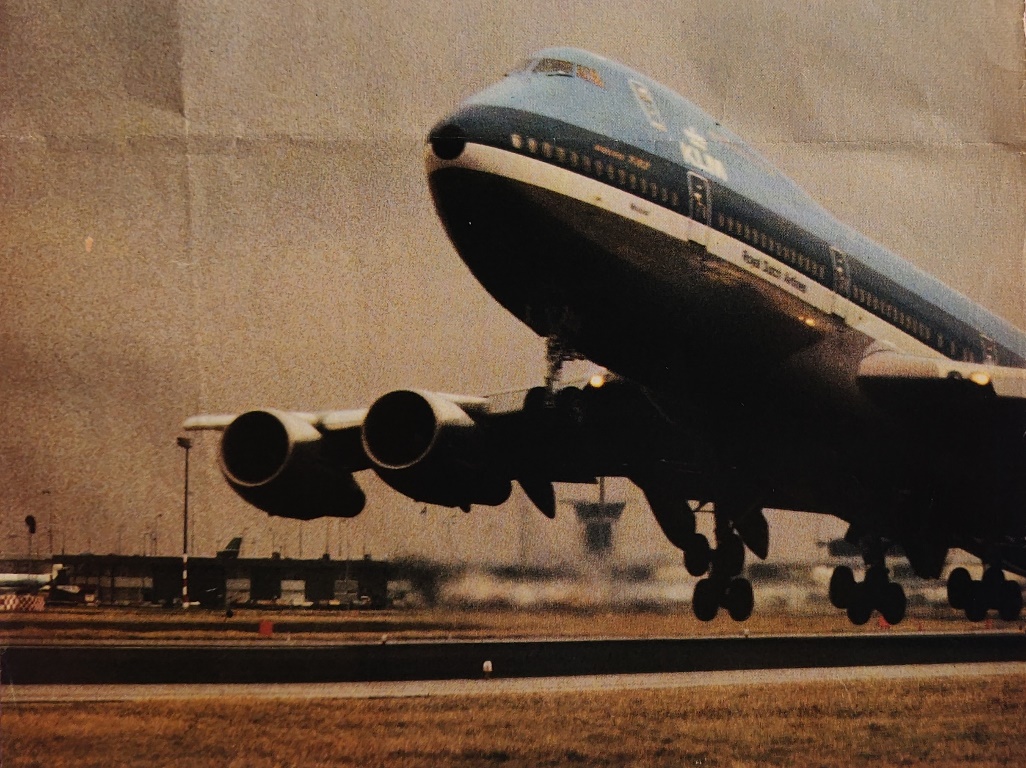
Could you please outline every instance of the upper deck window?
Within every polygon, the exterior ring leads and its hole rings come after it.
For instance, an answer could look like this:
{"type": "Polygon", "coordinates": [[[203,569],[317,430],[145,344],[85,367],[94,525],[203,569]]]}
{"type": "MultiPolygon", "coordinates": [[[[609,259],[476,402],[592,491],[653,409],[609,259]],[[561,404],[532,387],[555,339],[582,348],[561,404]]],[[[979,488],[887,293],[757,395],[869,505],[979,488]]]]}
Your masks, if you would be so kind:
{"type": "Polygon", "coordinates": [[[577,77],[587,81],[599,87],[605,88],[601,75],[596,69],[564,60],[551,58],[542,58],[536,63],[533,69],[534,73],[552,76],[577,77]]]}

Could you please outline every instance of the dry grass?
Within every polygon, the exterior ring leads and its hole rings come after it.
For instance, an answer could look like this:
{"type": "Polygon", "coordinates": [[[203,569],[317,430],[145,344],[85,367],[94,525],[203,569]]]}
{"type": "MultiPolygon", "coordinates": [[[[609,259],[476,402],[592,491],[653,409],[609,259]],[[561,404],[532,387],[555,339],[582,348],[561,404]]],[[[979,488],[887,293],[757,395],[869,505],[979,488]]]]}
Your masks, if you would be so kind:
{"type": "Polygon", "coordinates": [[[284,701],[218,700],[126,704],[8,705],[0,720],[3,768],[87,766],[245,766],[251,768],[290,766],[584,766],[953,765],[997,766],[1021,762],[1026,753],[1021,731],[1026,718],[1026,677],[995,679],[832,683],[650,691],[334,701],[284,701]]]}
{"type": "MultiPolygon", "coordinates": [[[[688,609],[680,613],[650,612],[578,612],[494,610],[353,611],[349,612],[237,610],[234,617],[227,620],[222,612],[193,609],[189,611],[122,609],[58,609],[39,614],[8,615],[0,624],[0,644],[7,641],[88,640],[259,640],[256,629],[262,618],[273,620],[278,639],[338,642],[376,640],[386,633],[391,639],[623,637],[685,637],[735,635],[743,630],[755,635],[765,634],[882,632],[876,619],[863,627],[852,627],[842,611],[798,614],[758,613],[742,626],[723,616],[708,624],[697,621],[688,609]]],[[[1019,627],[996,621],[989,624],[973,624],[951,611],[940,611],[909,619],[888,631],[899,632],[956,630],[977,632],[991,626],[1000,629],[1019,627]]]]}

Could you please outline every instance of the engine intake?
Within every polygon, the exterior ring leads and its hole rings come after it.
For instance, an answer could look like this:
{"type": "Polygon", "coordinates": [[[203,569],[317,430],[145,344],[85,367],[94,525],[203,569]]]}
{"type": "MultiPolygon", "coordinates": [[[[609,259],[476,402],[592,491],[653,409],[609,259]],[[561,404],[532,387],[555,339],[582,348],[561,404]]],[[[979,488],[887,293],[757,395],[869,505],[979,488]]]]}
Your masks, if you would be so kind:
{"type": "Polygon", "coordinates": [[[222,470],[229,481],[241,486],[259,486],[269,482],[288,466],[289,457],[299,445],[319,441],[321,434],[312,426],[290,414],[271,410],[257,410],[241,414],[225,430],[222,438],[220,457],[222,470]]]}
{"type": "Polygon", "coordinates": [[[222,437],[219,460],[222,472],[229,484],[243,499],[271,515],[299,519],[311,519],[324,516],[349,517],[357,515],[364,507],[365,497],[341,456],[326,451],[324,436],[313,426],[295,414],[269,409],[251,411],[240,415],[226,428],[222,437]]]}
{"type": "Polygon", "coordinates": [[[485,429],[450,396],[425,391],[397,390],[382,396],[370,408],[364,420],[362,436],[363,447],[379,476],[394,489],[419,501],[446,506],[468,507],[472,504],[498,505],[508,499],[512,489],[511,481],[496,464],[497,458],[489,443],[485,429]]]}
{"type": "Polygon", "coordinates": [[[405,469],[422,462],[442,438],[450,443],[469,440],[477,426],[467,413],[451,401],[433,393],[404,390],[397,390],[380,397],[368,411],[363,428],[363,443],[368,455],[377,466],[386,469],[405,469]]]}

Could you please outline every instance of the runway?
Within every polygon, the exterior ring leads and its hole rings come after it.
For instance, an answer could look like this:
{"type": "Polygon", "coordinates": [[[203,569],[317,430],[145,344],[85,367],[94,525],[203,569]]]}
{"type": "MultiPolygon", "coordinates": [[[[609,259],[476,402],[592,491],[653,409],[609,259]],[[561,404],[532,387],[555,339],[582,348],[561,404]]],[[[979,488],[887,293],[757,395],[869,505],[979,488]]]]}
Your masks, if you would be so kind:
{"type": "Polygon", "coordinates": [[[750,677],[753,671],[874,667],[896,670],[907,666],[1026,663],[1026,635],[1020,632],[988,632],[980,633],[905,633],[655,639],[428,641],[336,644],[249,643],[232,645],[203,643],[144,644],[94,643],[11,644],[0,650],[0,683],[19,687],[29,685],[264,685],[481,680],[486,664],[492,669],[491,685],[499,680],[735,672],[750,677]]]}
{"type": "Polygon", "coordinates": [[[393,682],[278,684],[272,686],[189,684],[161,685],[37,685],[0,687],[0,703],[5,705],[23,703],[118,702],[215,698],[275,700],[414,698],[449,696],[502,696],[523,694],[622,691],[700,688],[743,685],[748,686],[853,681],[995,677],[1015,675],[1026,676],[1026,662],[998,662],[977,664],[913,665],[890,667],[809,668],[628,675],[595,675],[570,677],[393,682]]]}

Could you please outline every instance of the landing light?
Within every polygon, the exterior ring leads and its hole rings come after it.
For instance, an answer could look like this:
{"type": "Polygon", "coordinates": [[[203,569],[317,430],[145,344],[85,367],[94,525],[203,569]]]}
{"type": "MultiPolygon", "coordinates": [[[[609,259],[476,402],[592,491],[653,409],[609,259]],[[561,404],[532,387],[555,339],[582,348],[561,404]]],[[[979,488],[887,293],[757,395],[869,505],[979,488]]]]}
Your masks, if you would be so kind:
{"type": "Polygon", "coordinates": [[[977,371],[972,373],[969,377],[971,381],[980,386],[986,386],[990,384],[991,380],[990,376],[986,373],[981,371],[977,371]]]}
{"type": "Polygon", "coordinates": [[[596,389],[602,387],[605,383],[605,376],[602,374],[595,374],[590,378],[589,382],[589,386],[596,389]]]}
{"type": "Polygon", "coordinates": [[[811,328],[816,326],[816,321],[813,317],[799,316],[799,320],[807,326],[811,328]]]}

